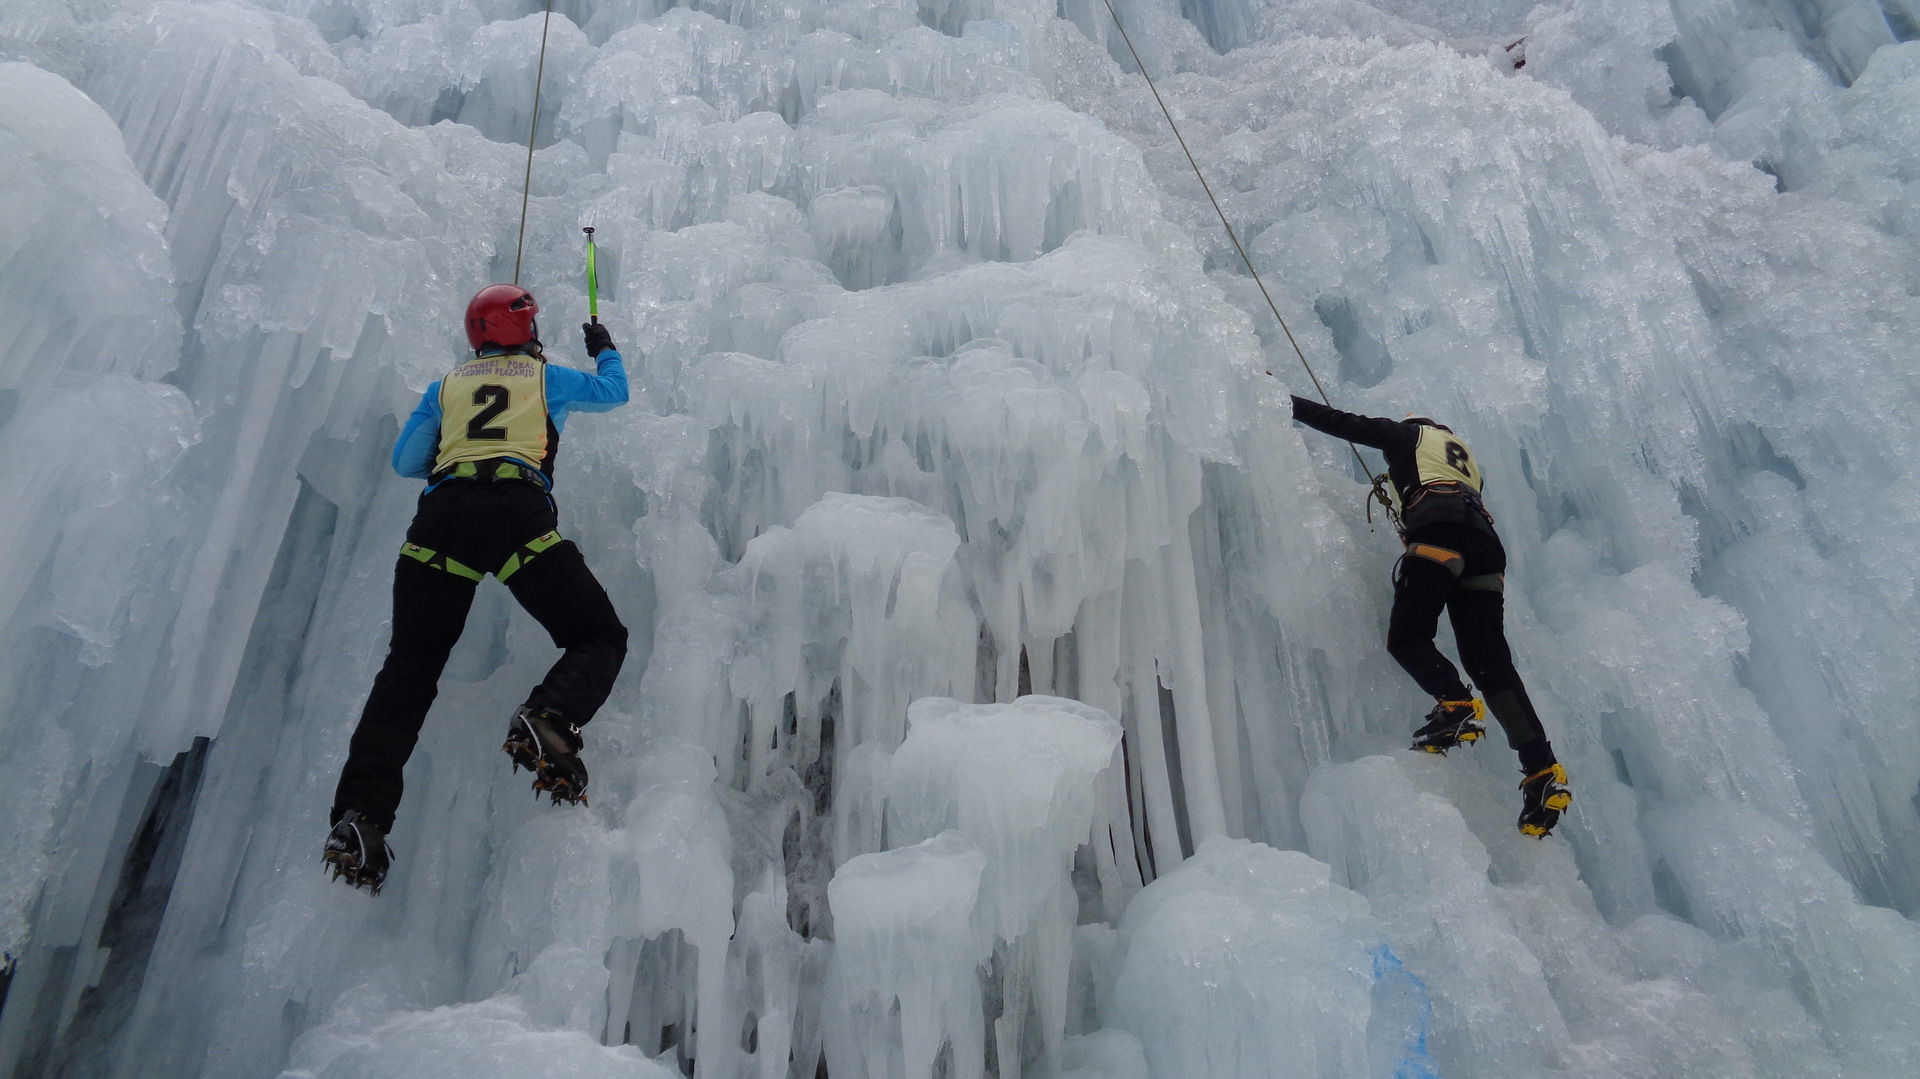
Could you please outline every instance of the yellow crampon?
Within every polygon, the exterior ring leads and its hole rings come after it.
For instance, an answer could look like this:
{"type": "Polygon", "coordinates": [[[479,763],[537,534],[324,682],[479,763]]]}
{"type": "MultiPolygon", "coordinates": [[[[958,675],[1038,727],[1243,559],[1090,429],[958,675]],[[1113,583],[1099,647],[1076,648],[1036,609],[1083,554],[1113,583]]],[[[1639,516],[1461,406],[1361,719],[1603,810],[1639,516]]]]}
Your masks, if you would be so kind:
{"type": "Polygon", "coordinates": [[[1485,704],[1479,698],[1465,700],[1440,700],[1425,718],[1429,721],[1414,733],[1411,748],[1442,756],[1450,749],[1479,740],[1484,734],[1485,704]]]}
{"type": "Polygon", "coordinates": [[[1571,803],[1573,796],[1568,786],[1568,776],[1562,764],[1556,763],[1526,777],[1520,785],[1525,797],[1524,806],[1517,823],[1522,834],[1537,838],[1543,838],[1550,833],[1562,813],[1571,803]]]}
{"type": "Polygon", "coordinates": [[[1459,742],[1469,743],[1479,740],[1484,734],[1484,724],[1486,709],[1484,702],[1479,697],[1463,702],[1441,702],[1445,705],[1450,706],[1468,705],[1472,710],[1472,722],[1476,725],[1461,730],[1458,735],[1459,742]]]}

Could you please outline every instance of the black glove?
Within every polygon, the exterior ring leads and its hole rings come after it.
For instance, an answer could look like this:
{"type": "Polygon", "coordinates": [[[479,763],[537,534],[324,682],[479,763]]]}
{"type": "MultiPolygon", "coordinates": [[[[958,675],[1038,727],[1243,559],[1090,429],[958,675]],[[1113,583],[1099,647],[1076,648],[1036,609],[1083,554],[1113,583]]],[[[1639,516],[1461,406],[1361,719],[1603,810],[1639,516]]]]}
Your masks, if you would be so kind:
{"type": "Polygon", "coordinates": [[[582,323],[586,350],[590,357],[597,358],[601,351],[615,348],[609,329],[605,324],[594,322],[582,323]]]}

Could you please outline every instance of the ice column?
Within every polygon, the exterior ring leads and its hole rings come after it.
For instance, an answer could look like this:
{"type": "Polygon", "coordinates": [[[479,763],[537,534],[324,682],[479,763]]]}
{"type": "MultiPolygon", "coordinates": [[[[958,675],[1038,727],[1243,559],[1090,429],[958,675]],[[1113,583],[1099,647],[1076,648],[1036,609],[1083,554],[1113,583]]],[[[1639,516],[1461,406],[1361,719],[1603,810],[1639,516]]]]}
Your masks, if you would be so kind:
{"type": "Polygon", "coordinates": [[[951,1048],[950,1074],[957,1079],[977,1079],[985,1073],[979,969],[992,957],[992,942],[981,933],[975,914],[987,858],[968,836],[950,829],[913,846],[855,857],[838,869],[828,889],[837,929],[829,984],[827,1052],[835,1072],[859,1079],[905,1079],[931,1075],[943,1045],[951,1048]]]}
{"type": "MultiPolygon", "coordinates": [[[[160,380],[179,359],[181,328],[164,228],[168,210],[141,181],[119,132],[99,106],[59,76],[26,63],[0,63],[0,184],[8,205],[0,220],[0,429],[0,505],[7,506],[0,531],[0,649],[10,658],[0,680],[0,856],[0,949],[18,957],[28,937],[29,910],[41,888],[87,862],[77,830],[88,815],[61,806],[117,807],[128,779],[126,755],[142,732],[106,705],[138,697],[163,647],[139,629],[143,620],[167,618],[178,602],[152,567],[189,527],[180,512],[177,464],[202,431],[191,400],[160,380]]],[[[87,904],[76,896],[40,925],[57,935],[75,931],[87,904]]]]}
{"type": "MultiPolygon", "coordinates": [[[[889,752],[904,736],[908,702],[916,691],[960,692],[972,687],[976,620],[960,594],[954,564],[959,538],[948,518],[908,499],[831,493],[802,512],[791,528],[772,528],[749,543],[738,566],[723,572],[708,593],[737,619],[727,664],[710,655],[703,663],[713,681],[732,690],[720,707],[745,705],[746,745],[715,744],[715,752],[741,775],[726,777],[745,786],[757,785],[778,764],[806,766],[823,750],[823,713],[833,697],[832,773],[844,776],[850,751],[867,742],[889,752]],[[796,730],[780,730],[791,696],[796,730]]],[[[731,734],[731,714],[708,726],[731,734]]]]}
{"type": "Polygon", "coordinates": [[[1018,1075],[1029,1008],[1037,1018],[1041,1044],[1048,1053],[1058,1049],[1065,1033],[1067,992],[1076,904],[1069,873],[1076,849],[1089,838],[1099,777],[1113,760],[1122,734],[1119,725],[1099,709],[1061,698],[1027,695],[1007,704],[969,705],[947,698],[922,698],[910,706],[908,736],[894,755],[886,779],[889,839],[900,844],[954,829],[972,839],[984,856],[979,898],[972,924],[993,946],[1004,1009],[992,1031],[1002,1077],[1018,1075]]]}
{"type": "MultiPolygon", "coordinates": [[[[697,1020],[700,1075],[723,1074],[739,1049],[719,1017],[732,1013],[724,992],[728,942],[734,931],[732,841],[725,816],[715,794],[712,759],[697,746],[668,742],[655,746],[638,768],[639,787],[627,810],[626,828],[632,861],[616,867],[632,875],[614,881],[615,901],[609,915],[615,930],[634,943],[677,930],[697,950],[693,1014],[664,1015],[670,1021],[697,1020]]],[[[609,991],[616,1004],[631,1000],[629,1008],[610,1008],[608,1036],[611,1041],[629,1024],[640,1027],[663,1012],[657,999],[658,984],[636,984],[633,963],[613,965],[609,991]]],[[[637,950],[615,949],[615,954],[637,957],[637,950]]]]}

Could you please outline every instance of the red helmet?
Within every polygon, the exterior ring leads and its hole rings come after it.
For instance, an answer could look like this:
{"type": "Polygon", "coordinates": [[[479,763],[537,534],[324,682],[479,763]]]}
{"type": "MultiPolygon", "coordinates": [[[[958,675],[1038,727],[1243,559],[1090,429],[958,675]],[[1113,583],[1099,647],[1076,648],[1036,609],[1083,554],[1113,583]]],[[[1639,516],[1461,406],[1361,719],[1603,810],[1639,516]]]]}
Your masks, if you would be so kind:
{"type": "Polygon", "coordinates": [[[466,332],[471,345],[476,351],[488,346],[513,347],[537,340],[537,326],[535,320],[539,308],[532,294],[519,286],[510,284],[493,284],[481,290],[471,299],[466,312],[466,332]]]}

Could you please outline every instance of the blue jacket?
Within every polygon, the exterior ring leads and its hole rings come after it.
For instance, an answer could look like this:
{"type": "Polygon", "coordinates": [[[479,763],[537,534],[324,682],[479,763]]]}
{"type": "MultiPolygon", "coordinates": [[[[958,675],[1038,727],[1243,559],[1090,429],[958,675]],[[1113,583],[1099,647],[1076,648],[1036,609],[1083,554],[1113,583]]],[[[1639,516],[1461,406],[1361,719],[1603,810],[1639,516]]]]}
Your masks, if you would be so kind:
{"type": "MultiPolygon", "coordinates": [[[[617,349],[604,349],[597,358],[597,373],[591,374],[549,362],[545,368],[545,386],[549,416],[556,436],[562,429],[571,411],[607,412],[629,401],[628,383],[622,359],[617,349]]],[[[392,450],[392,466],[400,476],[426,480],[438,454],[442,414],[439,402],[441,381],[437,380],[427,388],[403,428],[392,450]]],[[[552,476],[540,472],[548,487],[552,487],[552,476]]],[[[531,470],[539,471],[535,463],[520,461],[531,470]]]]}

